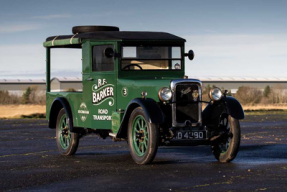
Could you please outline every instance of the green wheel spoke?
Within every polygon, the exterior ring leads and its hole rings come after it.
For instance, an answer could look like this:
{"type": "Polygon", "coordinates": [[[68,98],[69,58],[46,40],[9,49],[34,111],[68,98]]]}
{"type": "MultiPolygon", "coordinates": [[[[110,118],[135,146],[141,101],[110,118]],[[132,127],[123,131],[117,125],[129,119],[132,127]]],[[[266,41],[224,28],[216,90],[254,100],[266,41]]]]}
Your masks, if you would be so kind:
{"type": "Polygon", "coordinates": [[[132,143],[134,151],[135,152],[137,156],[144,156],[147,151],[148,143],[148,136],[147,125],[146,121],[142,115],[138,115],[133,119],[132,128],[132,143]]]}
{"type": "Polygon", "coordinates": [[[59,135],[60,133],[59,140],[61,142],[59,142],[62,148],[65,149],[69,148],[71,141],[71,133],[69,132],[68,119],[66,114],[63,114],[61,118],[60,117],[59,126],[60,131],[59,135]]]}
{"type": "Polygon", "coordinates": [[[145,140],[144,145],[147,150],[147,142],[145,140]]]}
{"type": "Polygon", "coordinates": [[[69,146],[70,139],[68,138],[66,138],[66,146],[69,146]]]}
{"type": "Polygon", "coordinates": [[[137,125],[138,130],[142,129],[141,128],[140,122],[138,120],[137,125]]]}
{"type": "Polygon", "coordinates": [[[147,143],[149,138],[147,136],[146,138],[145,136],[145,140],[147,143]]]}

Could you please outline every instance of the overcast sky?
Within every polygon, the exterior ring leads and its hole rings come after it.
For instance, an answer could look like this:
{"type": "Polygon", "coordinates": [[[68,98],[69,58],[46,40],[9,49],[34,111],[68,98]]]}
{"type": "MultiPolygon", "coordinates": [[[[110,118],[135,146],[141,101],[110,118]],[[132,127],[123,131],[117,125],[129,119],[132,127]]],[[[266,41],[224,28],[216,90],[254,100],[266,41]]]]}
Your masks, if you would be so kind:
{"type": "MultiPolygon", "coordinates": [[[[174,1],[164,0],[160,1],[114,0],[105,1],[89,0],[76,1],[72,0],[1,0],[0,15],[0,79],[25,78],[37,79],[45,77],[45,50],[42,44],[48,36],[71,34],[72,27],[78,25],[110,25],[117,26],[124,31],[165,31],[187,39],[186,50],[193,49],[195,53],[195,59],[192,61],[186,60],[186,75],[193,77],[221,77],[287,77],[287,1],[283,0],[272,1],[268,0],[236,1],[215,1],[181,0],[174,1]]],[[[52,66],[53,70],[52,76],[80,76],[81,64],[79,51],[71,55],[64,61],[57,56],[65,53],[65,51],[55,53],[55,60],[64,64],[56,66],[52,66]]]]}

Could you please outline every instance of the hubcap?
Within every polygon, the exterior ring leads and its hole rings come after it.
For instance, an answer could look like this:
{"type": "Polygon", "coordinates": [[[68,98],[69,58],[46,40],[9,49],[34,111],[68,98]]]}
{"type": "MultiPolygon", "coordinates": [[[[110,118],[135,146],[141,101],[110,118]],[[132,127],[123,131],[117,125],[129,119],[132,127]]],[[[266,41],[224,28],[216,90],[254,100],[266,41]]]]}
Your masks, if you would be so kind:
{"type": "Polygon", "coordinates": [[[132,143],[134,151],[138,156],[143,156],[146,152],[148,147],[149,141],[148,142],[149,135],[147,127],[147,124],[143,116],[139,115],[134,118],[132,125],[132,143]]]}
{"type": "Polygon", "coordinates": [[[69,124],[68,119],[65,113],[61,118],[59,122],[59,133],[60,131],[59,138],[60,144],[63,149],[67,149],[70,145],[71,141],[71,134],[69,130],[69,124]]]}

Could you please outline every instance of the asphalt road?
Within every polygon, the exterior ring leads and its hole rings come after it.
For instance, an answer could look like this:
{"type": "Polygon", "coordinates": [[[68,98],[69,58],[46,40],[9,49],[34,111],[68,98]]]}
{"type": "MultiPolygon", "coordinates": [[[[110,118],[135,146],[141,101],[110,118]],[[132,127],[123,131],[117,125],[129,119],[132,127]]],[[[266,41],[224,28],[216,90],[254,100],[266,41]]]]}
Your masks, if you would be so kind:
{"type": "Polygon", "coordinates": [[[48,129],[46,120],[25,119],[19,120],[0,120],[0,190],[49,191],[138,191],[258,191],[287,191],[287,115],[262,115],[258,116],[250,115],[241,123],[242,133],[242,144],[237,158],[231,163],[218,163],[213,156],[209,146],[183,147],[160,147],[154,162],[149,165],[138,165],[134,163],[130,155],[126,142],[114,142],[110,139],[103,140],[94,135],[85,136],[80,142],[79,149],[74,157],[64,157],[58,154],[55,139],[55,130],[48,129]]]}

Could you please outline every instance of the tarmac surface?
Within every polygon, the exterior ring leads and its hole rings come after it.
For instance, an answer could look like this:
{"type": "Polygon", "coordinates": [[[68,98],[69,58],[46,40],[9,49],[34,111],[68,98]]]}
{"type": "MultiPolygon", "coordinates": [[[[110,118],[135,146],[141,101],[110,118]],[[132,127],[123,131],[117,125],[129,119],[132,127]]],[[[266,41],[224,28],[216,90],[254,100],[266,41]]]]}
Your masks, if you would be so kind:
{"type": "Polygon", "coordinates": [[[47,121],[42,119],[0,120],[0,191],[16,190],[33,191],[135,191],[264,191],[287,191],[287,115],[248,115],[245,120],[241,122],[242,134],[241,147],[236,159],[230,163],[218,163],[211,152],[210,146],[182,147],[160,147],[153,163],[148,165],[138,165],[133,162],[126,142],[114,142],[110,139],[103,140],[92,134],[82,138],[76,155],[71,157],[61,156],[57,150],[55,138],[55,130],[47,128],[47,121]]]}

